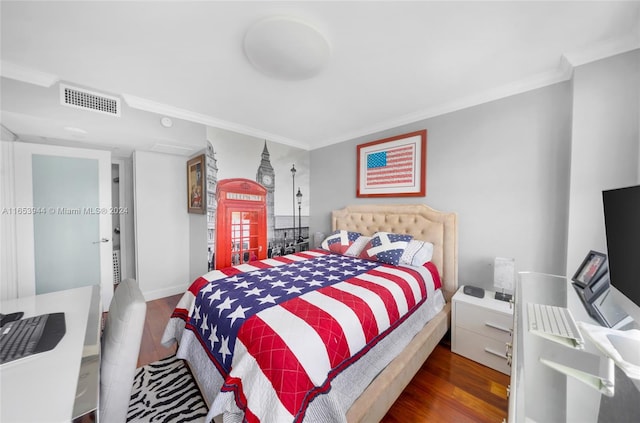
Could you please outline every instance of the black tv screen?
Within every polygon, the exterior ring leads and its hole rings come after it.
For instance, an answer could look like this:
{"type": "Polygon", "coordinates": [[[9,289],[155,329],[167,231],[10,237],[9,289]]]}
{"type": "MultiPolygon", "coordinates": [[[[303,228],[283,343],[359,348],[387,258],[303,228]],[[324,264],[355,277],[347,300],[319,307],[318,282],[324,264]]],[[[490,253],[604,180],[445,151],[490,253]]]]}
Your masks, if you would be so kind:
{"type": "Polygon", "coordinates": [[[640,185],[630,187],[603,191],[603,200],[610,283],[636,304],[640,306],[640,185]]]}

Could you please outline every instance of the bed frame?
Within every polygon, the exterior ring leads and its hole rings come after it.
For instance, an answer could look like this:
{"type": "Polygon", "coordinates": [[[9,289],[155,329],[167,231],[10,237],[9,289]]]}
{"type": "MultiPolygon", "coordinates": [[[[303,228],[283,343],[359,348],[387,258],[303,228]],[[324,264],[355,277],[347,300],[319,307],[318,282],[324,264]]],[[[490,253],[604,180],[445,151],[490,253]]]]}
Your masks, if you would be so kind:
{"type": "Polygon", "coordinates": [[[439,212],[425,205],[414,204],[412,205],[363,205],[351,206],[332,212],[332,230],[343,229],[358,232],[369,237],[378,231],[383,231],[413,235],[415,239],[428,241],[434,244],[433,262],[440,272],[445,297],[447,301],[445,308],[426,324],[410,343],[372,382],[348,410],[347,419],[348,423],[380,421],[402,392],[449,329],[451,314],[450,299],[457,289],[457,218],[455,213],[439,212]]]}

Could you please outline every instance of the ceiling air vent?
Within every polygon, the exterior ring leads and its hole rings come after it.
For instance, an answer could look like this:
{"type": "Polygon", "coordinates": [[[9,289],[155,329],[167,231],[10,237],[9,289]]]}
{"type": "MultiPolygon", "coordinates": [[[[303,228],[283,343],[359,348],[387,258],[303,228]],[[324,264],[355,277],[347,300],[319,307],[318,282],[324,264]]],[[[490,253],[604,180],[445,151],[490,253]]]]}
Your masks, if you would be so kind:
{"type": "Polygon", "coordinates": [[[100,93],[94,92],[84,89],[61,84],[60,87],[60,96],[61,104],[86,110],[107,114],[113,116],[120,116],[120,99],[116,97],[110,96],[100,93]]]}

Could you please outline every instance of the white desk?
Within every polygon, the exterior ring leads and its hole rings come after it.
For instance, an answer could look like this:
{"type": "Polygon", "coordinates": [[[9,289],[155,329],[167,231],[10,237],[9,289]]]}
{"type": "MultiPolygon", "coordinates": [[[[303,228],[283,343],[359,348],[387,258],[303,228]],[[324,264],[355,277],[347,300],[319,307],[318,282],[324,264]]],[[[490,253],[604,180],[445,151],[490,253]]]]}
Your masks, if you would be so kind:
{"type": "Polygon", "coordinates": [[[88,413],[95,413],[98,403],[100,335],[101,309],[99,287],[88,286],[80,288],[4,301],[0,302],[0,311],[6,314],[16,311],[23,311],[25,317],[55,312],[65,312],[66,333],[57,346],[52,350],[0,365],[0,421],[4,423],[22,422],[69,422],[88,413]]]}
{"type": "MultiPolygon", "coordinates": [[[[526,308],[529,302],[565,307],[570,309],[576,321],[581,321],[597,325],[598,323],[589,316],[569,280],[565,277],[526,272],[520,272],[516,287],[514,321],[513,360],[510,386],[509,407],[509,422],[553,422],[586,423],[637,422],[640,415],[640,389],[616,365],[614,395],[610,397],[573,377],[564,374],[542,363],[540,358],[552,352],[559,358],[579,361],[583,355],[592,354],[599,357],[604,356],[589,339],[585,337],[585,350],[577,350],[563,346],[536,335],[528,330],[528,319],[526,308]]],[[[632,323],[624,329],[638,328],[638,321],[632,323]]],[[[625,308],[626,304],[619,304],[630,314],[634,311],[625,308]]]]}

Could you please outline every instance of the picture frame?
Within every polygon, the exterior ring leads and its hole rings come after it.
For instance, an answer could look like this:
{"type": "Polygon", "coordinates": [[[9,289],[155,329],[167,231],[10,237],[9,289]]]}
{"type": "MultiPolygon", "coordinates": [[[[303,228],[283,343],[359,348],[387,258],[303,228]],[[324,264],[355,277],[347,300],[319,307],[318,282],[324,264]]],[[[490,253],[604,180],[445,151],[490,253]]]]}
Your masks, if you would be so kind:
{"type": "Polygon", "coordinates": [[[605,254],[592,250],[591,250],[580,265],[572,279],[573,282],[583,288],[588,287],[599,280],[602,276],[608,272],[607,257],[605,254]]]}
{"type": "Polygon", "coordinates": [[[426,162],[427,130],[425,129],[400,135],[361,144],[357,146],[357,182],[356,193],[357,197],[424,197],[426,193],[426,162]]]}
{"type": "Polygon", "coordinates": [[[206,168],[205,163],[206,157],[204,153],[188,160],[187,163],[187,207],[189,213],[205,214],[206,210],[206,168]]]}

